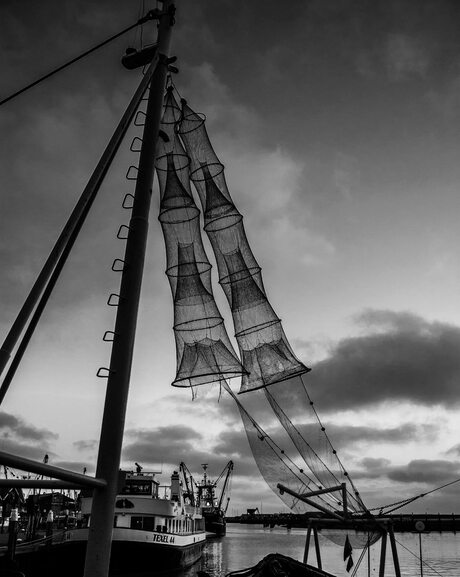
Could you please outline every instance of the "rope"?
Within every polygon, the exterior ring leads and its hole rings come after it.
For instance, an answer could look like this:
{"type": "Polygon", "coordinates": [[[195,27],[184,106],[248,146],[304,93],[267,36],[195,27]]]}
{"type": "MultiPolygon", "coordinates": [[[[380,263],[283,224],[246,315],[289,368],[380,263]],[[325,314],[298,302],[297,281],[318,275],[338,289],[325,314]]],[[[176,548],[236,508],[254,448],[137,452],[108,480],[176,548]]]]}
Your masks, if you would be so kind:
{"type": "Polygon", "coordinates": [[[312,410],[315,415],[319,425],[331,449],[337,460],[337,461],[343,472],[344,476],[346,476],[354,492],[354,495],[348,492],[362,507],[364,512],[369,513],[369,510],[362,500],[359,492],[353,482],[350,476],[346,470],[339,457],[336,450],[335,450],[323,424],[317,412],[313,402],[311,399],[304,381],[303,376],[301,373],[300,380],[303,386],[303,388],[308,399],[312,410]]]}
{"type": "MultiPolygon", "coordinates": [[[[274,398],[268,390],[266,387],[265,392],[271,404],[271,401],[290,424],[302,440],[308,447],[327,472],[330,474],[337,483],[341,483],[341,479],[338,478],[335,474],[327,465],[321,458],[314,449],[302,435],[298,429],[294,426],[292,422],[274,398]]],[[[318,481],[319,485],[325,485],[324,480],[321,480],[318,475],[314,470],[313,466],[309,464],[296,444],[293,439],[294,444],[306,463],[309,468],[318,481]]],[[[355,500],[360,507],[360,502],[356,499],[354,495],[347,490],[347,493],[351,499],[355,500]]],[[[334,496],[334,498],[338,504],[340,500],[334,496]]]]}
{"type": "Polygon", "coordinates": [[[369,511],[380,511],[380,515],[384,514],[384,509],[392,508],[385,512],[387,514],[396,510],[420,498],[425,497],[430,494],[454,484],[460,482],[460,478],[455,480],[434,488],[427,492],[392,503],[382,506],[369,509],[369,511]]]}
{"type": "MultiPolygon", "coordinates": [[[[247,411],[233,392],[228,384],[225,380],[222,380],[222,385],[225,391],[227,391],[236,403],[260,434],[259,439],[263,442],[265,442],[274,454],[291,472],[303,485],[309,488],[309,483],[316,485],[315,481],[293,461],[277,443],[262,429],[251,415],[247,411]],[[307,483],[292,469],[296,468],[308,481],[307,483]],[[288,460],[291,466],[285,461],[288,460]],[[281,457],[282,454],[285,458],[281,457]]],[[[323,495],[318,495],[317,499],[323,502],[325,505],[330,507],[330,503],[324,499],[323,495]]],[[[295,499],[293,507],[297,505],[299,499],[295,499]]]]}
{"type": "Polygon", "coordinates": [[[441,577],[443,577],[443,575],[437,571],[425,561],[423,560],[416,554],[407,547],[397,540],[395,539],[398,545],[399,545],[417,559],[417,560],[422,562],[423,564],[437,575],[441,577]]]}
{"type": "Polygon", "coordinates": [[[0,106],[6,103],[35,86],[78,61],[95,51],[123,35],[139,25],[140,25],[149,20],[154,18],[154,11],[150,11],[147,15],[141,18],[134,24],[126,28],[95,46],[89,49],[48,73],[17,91],[0,101],[0,106]]]}
{"type": "Polygon", "coordinates": [[[369,540],[368,542],[364,548],[362,550],[359,558],[355,565],[355,566],[351,575],[351,577],[355,577],[367,550],[369,546],[369,540]]]}

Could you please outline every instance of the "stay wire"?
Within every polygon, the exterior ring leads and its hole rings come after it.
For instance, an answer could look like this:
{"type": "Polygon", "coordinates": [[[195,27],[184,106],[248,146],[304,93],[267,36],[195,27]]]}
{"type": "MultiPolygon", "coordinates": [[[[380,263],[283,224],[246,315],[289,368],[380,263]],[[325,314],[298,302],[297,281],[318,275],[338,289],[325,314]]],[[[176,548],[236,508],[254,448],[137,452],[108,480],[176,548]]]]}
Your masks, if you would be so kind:
{"type": "Polygon", "coordinates": [[[420,558],[417,554],[407,547],[402,543],[396,539],[395,540],[398,545],[399,545],[408,552],[419,561],[421,561],[423,564],[437,575],[441,577],[443,577],[443,574],[439,573],[435,568],[428,564],[425,560],[421,559],[420,558]]]}
{"type": "Polygon", "coordinates": [[[114,35],[77,56],[31,83],[27,85],[0,101],[0,106],[10,101],[30,89],[80,60],[128,32],[134,28],[153,18],[149,14],[144,17],[139,19],[136,23],[126,28],[114,35]]]}
{"type": "Polygon", "coordinates": [[[347,477],[354,492],[354,494],[347,490],[347,493],[357,502],[361,505],[365,513],[371,513],[367,507],[364,503],[360,495],[360,494],[350,476],[346,470],[339,457],[335,449],[317,412],[313,402],[311,399],[304,381],[301,373],[300,380],[303,386],[303,388],[308,399],[313,412],[314,413],[324,435],[335,457],[345,476],[347,477]]]}
{"type": "Polygon", "coordinates": [[[403,500],[392,503],[379,507],[374,507],[368,511],[375,511],[377,510],[382,511],[382,515],[384,510],[393,507],[395,508],[384,512],[387,514],[396,510],[420,498],[425,497],[430,494],[445,488],[449,486],[460,482],[460,478],[455,480],[434,488],[424,493],[411,497],[407,498],[403,500]]]}
{"type": "MultiPolygon", "coordinates": [[[[306,472],[300,469],[297,465],[262,428],[248,412],[233,392],[228,384],[224,379],[222,382],[224,390],[233,398],[237,405],[244,413],[263,438],[258,437],[260,440],[265,442],[274,454],[308,490],[310,483],[316,485],[315,480],[310,477],[306,472]],[[307,484],[293,469],[297,469],[308,480],[307,484]],[[291,466],[285,461],[288,460],[291,466]],[[281,457],[282,454],[285,458],[281,457]]],[[[321,495],[316,497],[327,506],[331,506],[331,504],[321,495]]],[[[298,503],[299,499],[295,499],[295,505],[298,503]]],[[[330,497],[334,498],[331,494],[330,497]]]]}

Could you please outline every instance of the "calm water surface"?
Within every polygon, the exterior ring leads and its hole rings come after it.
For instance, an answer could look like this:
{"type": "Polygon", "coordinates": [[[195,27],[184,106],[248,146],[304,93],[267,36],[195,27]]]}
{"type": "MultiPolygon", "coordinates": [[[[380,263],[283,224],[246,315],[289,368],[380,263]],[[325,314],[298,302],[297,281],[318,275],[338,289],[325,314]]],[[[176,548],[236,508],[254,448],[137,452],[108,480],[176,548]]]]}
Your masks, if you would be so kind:
{"type": "MultiPolygon", "coordinates": [[[[191,568],[181,574],[181,577],[196,577],[197,571],[205,571],[213,577],[222,577],[228,572],[253,566],[269,553],[277,552],[302,561],[307,529],[293,529],[289,531],[284,528],[265,529],[259,525],[250,525],[228,524],[225,538],[208,538],[201,561],[191,568]]],[[[422,556],[424,563],[421,573],[419,555],[419,534],[396,534],[402,577],[433,577],[441,575],[445,577],[460,577],[460,535],[432,533],[422,535],[422,556]]],[[[320,535],[320,540],[323,568],[338,577],[352,576],[354,568],[347,574],[342,558],[343,549],[320,535]]],[[[370,564],[366,553],[355,577],[379,577],[380,541],[371,547],[370,564]]],[[[388,540],[385,577],[395,577],[391,556],[390,545],[388,540]]],[[[314,565],[316,558],[312,547],[309,553],[309,562],[314,565]]],[[[360,555],[360,550],[354,549],[353,558],[356,564],[360,555]]]]}

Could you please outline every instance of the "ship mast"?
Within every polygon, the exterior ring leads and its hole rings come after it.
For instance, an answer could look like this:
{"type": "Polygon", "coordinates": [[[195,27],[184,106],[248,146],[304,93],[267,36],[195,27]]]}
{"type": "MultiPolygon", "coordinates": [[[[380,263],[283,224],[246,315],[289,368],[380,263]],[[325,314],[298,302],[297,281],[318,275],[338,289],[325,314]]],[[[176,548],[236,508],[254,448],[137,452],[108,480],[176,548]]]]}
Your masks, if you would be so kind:
{"type": "Polygon", "coordinates": [[[174,22],[174,12],[172,0],[164,0],[162,14],[159,19],[158,43],[155,55],[156,65],[151,84],[146,113],[134,200],[125,253],[115,327],[100,440],[96,477],[107,481],[107,486],[94,491],[84,577],[107,577],[109,568],[114,508],[117,491],[117,486],[132,361],[148,230],[148,223],[153,181],[155,154],[167,74],[171,29],[174,22]]]}

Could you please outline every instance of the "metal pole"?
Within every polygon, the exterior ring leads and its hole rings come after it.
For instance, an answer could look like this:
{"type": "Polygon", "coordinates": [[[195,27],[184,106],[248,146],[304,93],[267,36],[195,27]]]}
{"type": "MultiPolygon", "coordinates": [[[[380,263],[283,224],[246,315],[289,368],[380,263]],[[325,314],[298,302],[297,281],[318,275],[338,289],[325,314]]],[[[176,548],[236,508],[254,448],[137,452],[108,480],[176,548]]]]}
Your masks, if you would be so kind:
{"type": "Polygon", "coordinates": [[[308,559],[310,542],[311,536],[312,527],[310,522],[308,527],[306,539],[305,546],[303,561],[304,564],[307,564],[308,559]]]}
{"type": "Polygon", "coordinates": [[[342,491],[342,498],[343,512],[344,518],[346,518],[348,513],[347,493],[346,487],[346,483],[342,483],[341,485],[342,491]]]}
{"type": "Polygon", "coordinates": [[[370,548],[370,534],[368,531],[367,550],[367,557],[368,573],[368,577],[370,577],[371,571],[371,567],[370,548]]]}
{"type": "MultiPolygon", "coordinates": [[[[39,474],[69,482],[74,483],[79,486],[90,487],[97,487],[102,488],[106,486],[106,482],[102,479],[98,479],[70,471],[57,467],[35,461],[0,451],[0,463],[4,466],[10,466],[21,470],[39,474]]],[[[7,479],[9,485],[14,480],[7,479]]]]}
{"type": "Polygon", "coordinates": [[[420,577],[423,577],[423,565],[422,546],[422,535],[420,531],[419,534],[419,547],[420,565],[420,577]]]}
{"type": "Polygon", "coordinates": [[[300,494],[293,491],[287,487],[281,484],[277,484],[277,488],[278,488],[281,494],[286,493],[291,495],[319,510],[332,516],[341,521],[345,519],[333,511],[326,508],[312,501],[300,494]]]}
{"type": "Polygon", "coordinates": [[[120,297],[116,320],[100,440],[96,476],[107,480],[107,488],[94,491],[85,566],[84,577],[107,577],[109,570],[114,507],[118,488],[117,483],[134,345],[138,310],[144,265],[148,228],[148,221],[153,181],[155,155],[167,73],[167,61],[173,20],[168,8],[173,6],[171,0],[166,0],[163,5],[164,12],[159,21],[158,46],[159,61],[155,69],[148,101],[138,173],[121,280],[120,297]]]}
{"type": "MultiPolygon", "coordinates": [[[[0,487],[31,489],[37,488],[44,489],[71,489],[80,490],[89,487],[89,482],[86,486],[81,483],[72,482],[68,481],[40,479],[0,479],[0,487]]],[[[91,482],[92,477],[88,477],[91,482]]]]}
{"type": "Polygon", "coordinates": [[[322,565],[320,549],[318,534],[316,526],[314,526],[313,529],[315,547],[317,562],[317,567],[322,570],[322,565]]]}
{"type": "MultiPolygon", "coordinates": [[[[43,291],[60,256],[77,225],[81,226],[82,222],[95,198],[113,159],[137,110],[153,74],[153,68],[150,68],[143,78],[98,163],[72,213],[62,231],[20,311],[3,343],[0,349],[0,374],[2,373],[19,338],[43,291]]],[[[0,388],[0,405],[3,400],[9,386],[9,382],[0,388]]]]}
{"type": "Polygon", "coordinates": [[[380,562],[379,573],[379,577],[384,577],[385,569],[386,553],[387,535],[387,531],[382,529],[381,546],[380,562]]]}
{"type": "Polygon", "coordinates": [[[397,577],[401,577],[401,575],[398,555],[396,543],[392,524],[389,524],[388,529],[390,540],[395,571],[395,576],[397,577]]]}

